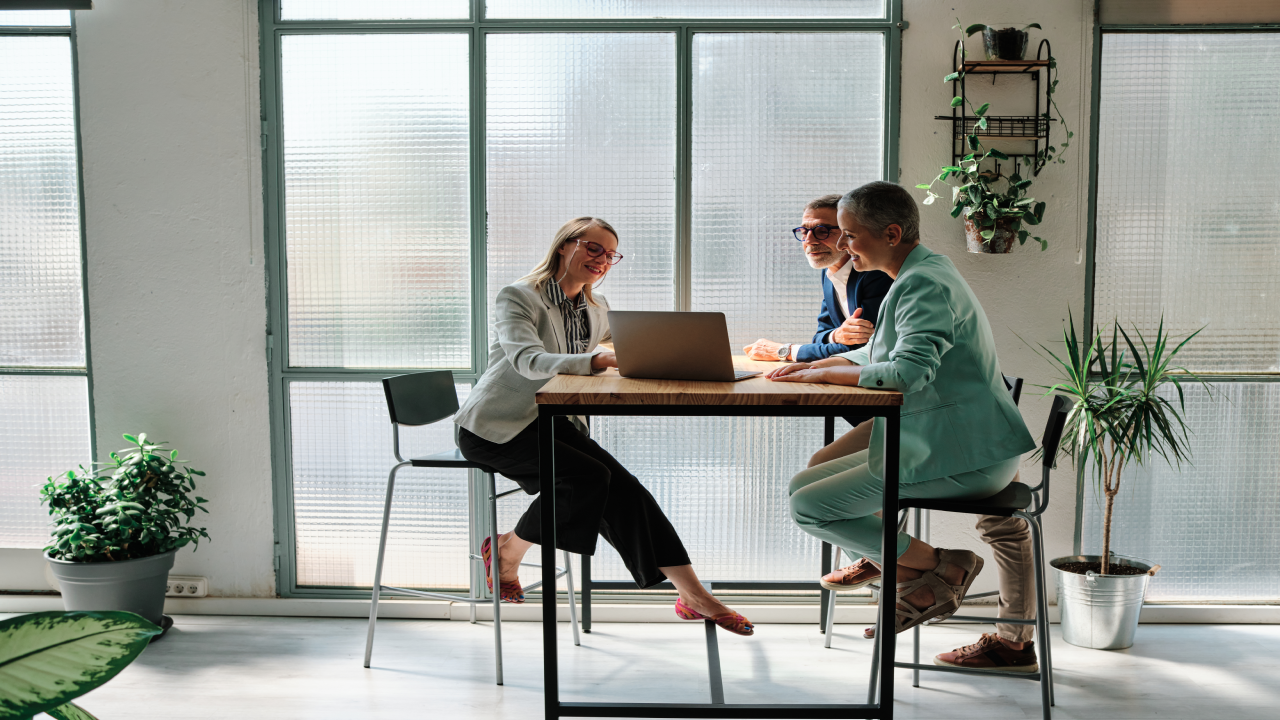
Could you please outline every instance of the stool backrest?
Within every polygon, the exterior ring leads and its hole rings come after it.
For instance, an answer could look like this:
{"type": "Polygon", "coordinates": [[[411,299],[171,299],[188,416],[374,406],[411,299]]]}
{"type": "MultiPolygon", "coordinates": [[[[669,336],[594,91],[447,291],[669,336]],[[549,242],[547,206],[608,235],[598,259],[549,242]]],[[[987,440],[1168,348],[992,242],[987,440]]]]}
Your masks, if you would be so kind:
{"type": "Polygon", "coordinates": [[[1047,507],[1049,496],[1049,483],[1052,469],[1056,466],[1058,452],[1067,418],[1073,406],[1072,401],[1065,396],[1055,395],[1051,407],[1041,444],[1042,460],[1042,483],[1031,489],[1037,494],[1035,515],[1042,513],[1047,507]]]}
{"type": "Polygon", "coordinates": [[[459,407],[453,376],[449,370],[416,373],[386,378],[382,380],[391,422],[396,425],[417,426],[430,424],[446,418],[456,413],[459,407]]]}
{"type": "Polygon", "coordinates": [[[1002,374],[1005,385],[1011,394],[1016,406],[1019,402],[1024,382],[1022,378],[1002,374]]]}

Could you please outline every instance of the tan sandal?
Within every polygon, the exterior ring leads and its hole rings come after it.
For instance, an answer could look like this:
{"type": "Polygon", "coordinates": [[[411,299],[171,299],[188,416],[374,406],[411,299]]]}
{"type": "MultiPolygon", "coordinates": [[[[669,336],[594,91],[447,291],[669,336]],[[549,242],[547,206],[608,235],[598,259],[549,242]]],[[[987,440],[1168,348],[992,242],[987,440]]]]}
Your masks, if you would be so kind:
{"type": "Polygon", "coordinates": [[[948,617],[956,612],[974,579],[981,570],[984,561],[972,551],[939,549],[940,562],[935,569],[924,572],[920,578],[896,584],[895,631],[899,633],[935,618],[948,617]],[[934,596],[934,603],[926,608],[916,608],[903,599],[923,586],[929,586],[934,596]],[[966,571],[964,582],[959,585],[952,585],[941,579],[940,572],[945,572],[949,564],[955,564],[966,571]]]}
{"type": "Polygon", "coordinates": [[[940,575],[945,572],[947,564],[955,564],[966,570],[962,584],[951,586],[956,595],[956,609],[936,617],[932,622],[942,622],[958,611],[976,576],[983,568],[984,560],[973,552],[965,550],[951,550],[938,548],[940,562],[933,572],[940,575]]]}

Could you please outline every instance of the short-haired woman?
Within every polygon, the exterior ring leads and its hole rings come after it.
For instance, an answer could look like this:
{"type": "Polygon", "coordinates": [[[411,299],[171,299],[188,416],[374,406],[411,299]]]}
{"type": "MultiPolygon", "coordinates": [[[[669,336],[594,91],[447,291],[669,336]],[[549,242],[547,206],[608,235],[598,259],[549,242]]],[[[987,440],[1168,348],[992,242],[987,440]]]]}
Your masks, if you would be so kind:
{"type": "MultiPolygon", "coordinates": [[[[605,220],[582,216],[566,223],[555,235],[545,259],[530,274],[500,290],[495,301],[497,340],[490,346],[489,365],[455,418],[460,451],[469,460],[490,467],[519,484],[530,495],[540,492],[535,393],[556,374],[591,375],[617,365],[613,352],[597,347],[610,338],[606,300],[592,289],[620,259],[617,233],[605,220]]],[[[651,494],[629,471],[585,433],[580,419],[555,418],[556,541],[558,549],[593,556],[599,534],[616,549],[638,586],[644,589],[669,579],[680,594],[674,610],[686,620],[712,619],[722,628],[741,635],[753,635],[753,626],[746,618],[724,606],[699,582],[681,540],[651,494]]],[[[501,600],[518,604],[525,599],[517,575],[520,562],[530,547],[541,542],[539,496],[511,531],[482,542],[488,587],[493,590],[492,557],[497,553],[501,600]]]]}
{"type": "MultiPolygon", "coordinates": [[[[1021,455],[1036,446],[999,373],[993,336],[982,306],[950,260],[919,245],[919,215],[914,199],[899,185],[875,181],[846,194],[839,204],[840,248],[847,250],[857,271],[882,270],[895,280],[883,301],[873,336],[865,347],[817,362],[792,364],[769,373],[772,380],[849,385],[902,392],[900,433],[900,498],[985,498],[1005,488],[1017,473],[1021,455]]],[[[883,419],[875,419],[870,449],[819,464],[797,474],[790,483],[791,516],[807,533],[867,558],[849,569],[864,579],[843,584],[853,590],[879,577],[882,521],[877,515],[883,498],[883,419]]],[[[900,532],[897,544],[897,632],[955,612],[982,566],[982,559],[970,551],[938,549],[900,532]]]]}

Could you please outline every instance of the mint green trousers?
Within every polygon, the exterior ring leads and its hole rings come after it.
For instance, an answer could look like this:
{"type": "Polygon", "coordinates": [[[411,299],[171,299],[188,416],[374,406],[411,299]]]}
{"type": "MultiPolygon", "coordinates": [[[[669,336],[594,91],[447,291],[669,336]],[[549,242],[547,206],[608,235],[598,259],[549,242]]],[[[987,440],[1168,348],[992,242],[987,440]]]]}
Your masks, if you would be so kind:
{"type": "MultiPolygon", "coordinates": [[[[873,477],[869,469],[869,449],[803,470],[791,480],[789,489],[791,516],[806,533],[839,547],[855,557],[860,555],[877,562],[881,561],[882,520],[873,514],[882,509],[883,480],[873,477]]],[[[900,484],[899,498],[932,498],[979,499],[993,495],[1008,486],[1017,474],[1021,458],[1015,457],[984,468],[952,476],[900,484]]],[[[911,537],[905,533],[899,533],[896,552],[899,557],[909,548],[911,537]]]]}

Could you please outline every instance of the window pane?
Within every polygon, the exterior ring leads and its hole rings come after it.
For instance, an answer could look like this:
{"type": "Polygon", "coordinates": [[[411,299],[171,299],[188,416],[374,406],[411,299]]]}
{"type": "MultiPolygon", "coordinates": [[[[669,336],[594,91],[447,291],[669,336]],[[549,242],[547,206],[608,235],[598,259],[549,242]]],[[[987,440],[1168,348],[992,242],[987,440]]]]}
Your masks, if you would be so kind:
{"type": "Polygon", "coordinates": [[[286,251],[288,266],[289,361],[292,366],[369,367],[469,367],[470,307],[468,148],[468,37],[460,34],[391,35],[285,36],[282,41],[286,251]]]}
{"type": "MultiPolygon", "coordinates": [[[[393,464],[391,428],[382,387],[378,382],[294,382],[289,384],[292,442],[293,487],[296,536],[297,581],[299,586],[371,587],[388,473],[393,464]]],[[[397,476],[383,584],[406,587],[468,588],[468,486],[467,471],[405,468],[397,476]]],[[[422,456],[454,448],[452,421],[445,420],[430,426],[401,429],[401,450],[404,457],[422,456]]],[[[465,400],[470,386],[458,385],[459,400],[465,400]]]]}
{"type": "Polygon", "coordinates": [[[623,258],[600,287],[613,308],[673,310],[675,127],[675,40],[671,33],[582,33],[578,34],[498,34],[487,37],[487,73],[488,294],[490,305],[498,290],[529,272],[546,254],[557,228],[574,217],[591,214],[605,219],[618,230],[623,258]]]}
{"type": "MultiPolygon", "coordinates": [[[[1274,560],[1280,543],[1280,453],[1280,383],[1220,383],[1213,386],[1213,398],[1198,385],[1185,388],[1192,463],[1175,470],[1156,458],[1146,468],[1130,467],[1124,472],[1114,507],[1112,549],[1119,554],[1141,557],[1164,566],[1150,583],[1146,600],[1158,602],[1275,602],[1280,599],[1280,570],[1274,560]]],[[[1101,553],[1102,504],[1092,482],[1088,480],[1083,508],[1082,542],[1085,553],[1101,553]]],[[[1176,403],[1176,391],[1165,395],[1176,403]]]]}
{"type": "Polygon", "coordinates": [[[78,183],[70,38],[64,37],[9,37],[0,37],[0,207],[4,210],[0,220],[0,366],[79,367],[85,366],[81,279],[78,183]]]}
{"type": "Polygon", "coordinates": [[[70,10],[64,10],[7,10],[0,12],[0,26],[21,27],[70,27],[70,10]]]}
{"type": "Polygon", "coordinates": [[[1280,372],[1280,294],[1275,286],[1280,264],[1280,188],[1269,179],[1280,162],[1280,92],[1280,46],[1274,33],[1106,34],[1103,46],[1101,86],[1094,315],[1103,326],[1115,317],[1152,334],[1162,318],[1175,334],[1184,335],[1204,326],[1205,330],[1178,357],[1192,371],[1239,372],[1280,372]]]}
{"type": "Polygon", "coordinates": [[[47,478],[84,465],[91,468],[88,408],[87,379],[83,377],[68,377],[0,375],[0,548],[42,548],[49,542],[49,518],[47,508],[40,504],[39,493],[47,478]]]}
{"type": "Polygon", "coordinates": [[[563,0],[556,2],[541,0],[487,0],[485,17],[496,18],[779,18],[793,19],[814,18],[875,18],[885,16],[884,0],[563,0]]]}
{"type": "MultiPolygon", "coordinates": [[[[820,574],[820,542],[799,529],[790,516],[787,484],[794,473],[805,467],[810,456],[822,446],[822,420],[810,418],[600,418],[593,419],[593,437],[618,458],[651,492],[679,532],[699,577],[707,581],[810,581],[820,574]]],[[[592,565],[593,577],[602,580],[632,580],[618,555],[603,542],[592,565]]]]}
{"type": "Polygon", "coordinates": [[[781,342],[808,342],[815,331],[821,296],[820,271],[811,268],[789,230],[799,224],[804,204],[820,195],[847,191],[882,176],[884,37],[878,33],[696,34],[693,46],[693,310],[725,312],[731,341],[737,350],[761,337],[781,342]]]}
{"type": "Polygon", "coordinates": [[[417,19],[464,19],[469,17],[470,0],[361,0],[357,3],[350,0],[281,0],[281,16],[283,20],[394,20],[417,19]]]}

